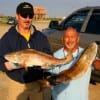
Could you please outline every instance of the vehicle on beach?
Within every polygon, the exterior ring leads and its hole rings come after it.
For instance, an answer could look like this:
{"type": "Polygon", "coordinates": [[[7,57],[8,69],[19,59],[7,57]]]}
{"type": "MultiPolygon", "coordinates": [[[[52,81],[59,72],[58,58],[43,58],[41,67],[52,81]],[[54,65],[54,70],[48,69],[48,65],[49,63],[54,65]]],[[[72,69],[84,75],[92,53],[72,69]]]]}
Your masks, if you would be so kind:
{"type": "Polygon", "coordinates": [[[9,18],[8,19],[7,24],[13,25],[16,24],[16,19],[12,17],[11,17],[9,18]]]}
{"type": "MultiPolygon", "coordinates": [[[[87,7],[81,8],[75,11],[68,16],[63,20],[60,22],[59,22],[56,20],[52,20],[49,24],[48,28],[43,29],[42,31],[47,37],[51,45],[52,50],[54,51],[62,47],[61,36],[62,38],[63,31],[69,27],[73,27],[77,29],[76,30],[79,32],[80,38],[80,46],[85,47],[92,42],[96,42],[98,46],[98,51],[97,55],[100,59],[100,6],[91,7],[93,6],[89,7],[87,7]]],[[[100,82],[100,71],[94,70],[93,73],[93,79],[100,82]]]]}

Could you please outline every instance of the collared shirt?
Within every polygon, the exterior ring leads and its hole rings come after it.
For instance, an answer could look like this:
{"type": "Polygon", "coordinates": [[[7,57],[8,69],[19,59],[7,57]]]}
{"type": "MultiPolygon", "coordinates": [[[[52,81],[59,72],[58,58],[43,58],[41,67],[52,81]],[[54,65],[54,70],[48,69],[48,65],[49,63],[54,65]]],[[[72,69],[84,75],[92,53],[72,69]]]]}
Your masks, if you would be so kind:
{"type": "MultiPolygon", "coordinates": [[[[60,85],[53,86],[52,90],[52,94],[53,100],[88,100],[88,89],[90,78],[91,72],[91,68],[89,68],[87,72],[81,77],[74,80],[72,80],[68,83],[64,84],[65,83],[58,84],[60,85]]],[[[50,70],[49,71],[53,73],[59,74],[59,72],[63,71],[63,70],[71,68],[74,63],[75,63],[82,52],[83,50],[83,48],[79,47],[73,54],[74,60],[67,64],[62,66],[60,66],[50,70]]],[[[64,58],[67,54],[68,53],[64,51],[62,47],[61,49],[60,49],[54,53],[54,56],[58,58],[64,58]]]]}

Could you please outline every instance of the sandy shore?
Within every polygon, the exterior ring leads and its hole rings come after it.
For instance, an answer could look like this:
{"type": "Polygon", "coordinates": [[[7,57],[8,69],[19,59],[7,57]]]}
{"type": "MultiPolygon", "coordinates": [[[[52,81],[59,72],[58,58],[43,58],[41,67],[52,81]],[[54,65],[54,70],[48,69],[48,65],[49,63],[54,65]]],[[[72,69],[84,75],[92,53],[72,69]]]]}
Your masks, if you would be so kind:
{"type": "MultiPolygon", "coordinates": [[[[41,31],[42,29],[48,27],[49,22],[45,21],[44,22],[38,21],[40,22],[33,22],[33,25],[35,25],[37,29],[41,31]]],[[[0,38],[7,30],[8,32],[8,29],[12,26],[10,25],[1,25],[0,23],[0,38]]]]}
{"type": "MultiPolygon", "coordinates": [[[[89,87],[89,100],[100,100],[100,83],[98,83],[95,85],[90,84],[89,87]]],[[[37,28],[38,29],[41,31],[43,28],[48,27],[48,22],[34,22],[34,24],[37,28]]],[[[12,26],[8,25],[4,26],[6,25],[0,25],[0,37],[2,37],[2,36],[9,28],[10,27],[12,26]]],[[[1,77],[1,76],[0,75],[0,77],[1,77]]]]}
{"type": "Polygon", "coordinates": [[[94,85],[90,84],[89,87],[89,100],[100,100],[100,83],[96,83],[96,85],[94,85]]]}

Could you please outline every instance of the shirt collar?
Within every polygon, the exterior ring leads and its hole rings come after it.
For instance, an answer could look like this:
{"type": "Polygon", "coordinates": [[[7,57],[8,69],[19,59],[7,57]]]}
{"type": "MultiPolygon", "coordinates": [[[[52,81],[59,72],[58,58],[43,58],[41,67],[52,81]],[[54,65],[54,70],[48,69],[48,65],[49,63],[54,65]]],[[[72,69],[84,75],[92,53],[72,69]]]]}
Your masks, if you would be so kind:
{"type": "MultiPolygon", "coordinates": [[[[79,54],[79,47],[75,50],[76,51],[72,53],[72,54],[74,58],[77,58],[79,54]]],[[[64,56],[66,56],[68,54],[64,49],[63,47],[64,56]]]]}
{"type": "MultiPolygon", "coordinates": [[[[30,31],[31,29],[31,34],[34,34],[35,30],[31,24],[30,31]]],[[[18,25],[16,25],[16,29],[18,33],[19,32],[20,33],[18,29],[18,25]]]]}

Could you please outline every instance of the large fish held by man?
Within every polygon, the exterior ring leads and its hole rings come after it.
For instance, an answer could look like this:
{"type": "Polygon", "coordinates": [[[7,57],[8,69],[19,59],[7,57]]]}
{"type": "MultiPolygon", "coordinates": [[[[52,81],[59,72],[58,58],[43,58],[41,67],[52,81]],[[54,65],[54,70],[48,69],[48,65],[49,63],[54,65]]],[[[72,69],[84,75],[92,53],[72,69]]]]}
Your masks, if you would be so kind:
{"type": "Polygon", "coordinates": [[[25,49],[23,50],[22,50],[14,52],[9,53],[4,56],[6,60],[7,60],[12,63],[15,63],[21,65],[25,67],[26,70],[27,68],[28,67],[41,66],[41,68],[48,69],[53,65],[58,66],[56,65],[65,64],[71,61],[73,58],[72,54],[70,54],[64,58],[62,59],[58,59],[51,55],[44,53],[40,51],[38,51],[34,49],[25,49]]]}
{"type": "MultiPolygon", "coordinates": [[[[35,50],[23,50],[21,51],[10,53],[5,55],[5,58],[9,61],[13,63],[25,64],[25,66],[32,65],[37,65],[44,66],[46,64],[50,66],[51,65],[56,65],[54,66],[61,64],[65,64],[69,62],[73,59],[71,55],[69,55],[68,59],[67,57],[63,59],[58,59],[53,57],[53,56],[40,52],[39,52],[35,50]]],[[[85,49],[78,60],[70,69],[66,70],[63,71],[59,73],[60,74],[56,76],[56,81],[58,80],[59,82],[59,80],[63,82],[66,82],[77,78],[82,76],[88,69],[91,65],[95,58],[97,53],[97,48],[98,48],[96,43],[92,43],[86,48],[85,49]]],[[[50,81],[51,80],[55,80],[55,76],[51,76],[53,75],[49,76],[49,77],[45,79],[39,80],[38,81],[40,84],[43,90],[44,87],[45,88],[49,87],[51,86],[50,81]]]]}
{"type": "Polygon", "coordinates": [[[39,82],[41,85],[41,89],[46,88],[51,86],[51,84],[49,83],[56,84],[58,81],[58,83],[61,82],[65,83],[70,81],[74,79],[76,79],[80,77],[86,73],[89,67],[91,67],[92,64],[96,56],[98,47],[96,43],[92,43],[88,45],[86,49],[85,47],[85,49],[76,63],[69,69],[65,70],[61,72],[57,75],[54,75],[47,78],[47,80],[43,79],[45,80],[39,80],[39,82]]]}

